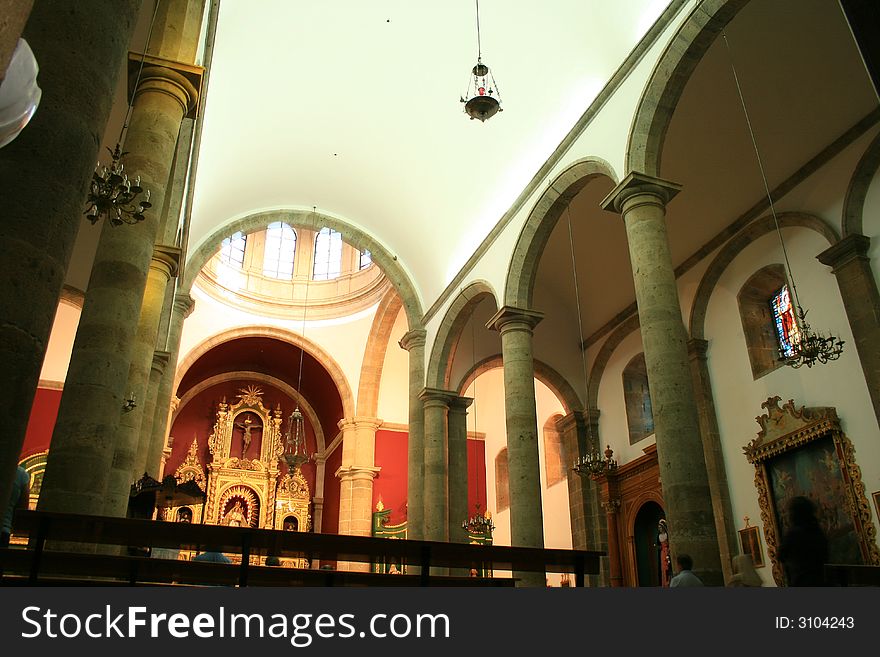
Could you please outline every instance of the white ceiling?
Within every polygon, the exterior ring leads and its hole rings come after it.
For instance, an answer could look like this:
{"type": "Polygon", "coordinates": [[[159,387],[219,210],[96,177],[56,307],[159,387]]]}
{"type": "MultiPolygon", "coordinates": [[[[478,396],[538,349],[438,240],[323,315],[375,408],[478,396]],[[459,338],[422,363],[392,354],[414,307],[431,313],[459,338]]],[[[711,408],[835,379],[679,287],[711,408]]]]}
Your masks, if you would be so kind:
{"type": "Polygon", "coordinates": [[[483,0],[480,4],[483,61],[491,67],[500,90],[504,112],[485,123],[469,120],[459,103],[477,56],[474,0],[222,0],[207,100],[190,239],[192,246],[234,218],[270,208],[316,208],[366,230],[388,248],[411,273],[427,308],[537,171],[666,5],[668,0],[544,0],[483,0]]]}

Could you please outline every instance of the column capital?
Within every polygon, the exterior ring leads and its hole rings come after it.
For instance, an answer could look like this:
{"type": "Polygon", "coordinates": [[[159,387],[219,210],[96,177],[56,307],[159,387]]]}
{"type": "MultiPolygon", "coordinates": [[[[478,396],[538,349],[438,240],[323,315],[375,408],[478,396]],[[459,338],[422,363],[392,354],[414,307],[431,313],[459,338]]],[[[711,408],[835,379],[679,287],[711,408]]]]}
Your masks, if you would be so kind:
{"type": "Polygon", "coordinates": [[[146,66],[142,70],[137,88],[134,94],[134,99],[143,94],[153,92],[160,93],[170,96],[180,103],[184,117],[195,118],[195,109],[198,105],[199,95],[198,87],[200,87],[203,68],[171,61],[148,55],[145,59],[146,66]]]}
{"type": "Polygon", "coordinates": [[[510,306],[503,306],[489,319],[485,326],[491,330],[496,330],[502,333],[508,330],[525,329],[531,331],[544,317],[544,313],[538,311],[518,308],[510,306]]]}
{"type": "Polygon", "coordinates": [[[453,392],[446,390],[426,387],[422,389],[418,396],[419,399],[422,400],[425,406],[432,405],[441,405],[448,408],[458,396],[453,392]]]}
{"type": "Polygon", "coordinates": [[[556,428],[560,433],[564,433],[576,427],[582,427],[586,429],[588,424],[597,425],[600,414],[600,409],[590,409],[589,411],[579,410],[572,411],[560,418],[556,422],[556,428]]]}
{"type": "Polygon", "coordinates": [[[633,171],[631,171],[605,198],[599,205],[605,210],[617,213],[621,213],[625,202],[632,197],[638,195],[648,195],[656,197],[664,206],[681,190],[682,186],[676,183],[633,171]]]}
{"type": "Polygon", "coordinates": [[[153,353],[152,369],[161,376],[164,372],[167,366],[171,356],[170,352],[157,350],[153,353]]]}
{"type": "Polygon", "coordinates": [[[449,401],[449,408],[450,412],[466,413],[468,409],[474,401],[472,397],[454,396],[449,401]]]}
{"type": "Polygon", "coordinates": [[[150,267],[165,274],[170,278],[177,276],[181,257],[181,249],[177,247],[162,245],[156,245],[153,252],[150,267]]]}
{"type": "Polygon", "coordinates": [[[828,266],[834,271],[856,260],[867,260],[870,243],[870,238],[861,234],[854,233],[843,238],[815,257],[819,262],[828,266]]]}
{"type": "Polygon", "coordinates": [[[189,293],[176,293],[174,297],[174,310],[180,314],[185,319],[191,314],[194,308],[195,302],[189,293]]]}
{"type": "Polygon", "coordinates": [[[707,358],[707,352],[709,343],[706,339],[690,338],[687,342],[688,356],[691,361],[698,360],[705,361],[707,358]]]}
{"type": "Polygon", "coordinates": [[[418,329],[413,329],[404,334],[404,335],[398,343],[401,348],[407,351],[411,351],[413,348],[424,347],[426,343],[426,337],[427,333],[425,329],[422,328],[418,329]]]}
{"type": "Polygon", "coordinates": [[[380,467],[374,467],[351,465],[346,466],[340,466],[335,473],[336,477],[343,481],[356,480],[367,480],[371,481],[377,477],[381,469],[380,467]]]}

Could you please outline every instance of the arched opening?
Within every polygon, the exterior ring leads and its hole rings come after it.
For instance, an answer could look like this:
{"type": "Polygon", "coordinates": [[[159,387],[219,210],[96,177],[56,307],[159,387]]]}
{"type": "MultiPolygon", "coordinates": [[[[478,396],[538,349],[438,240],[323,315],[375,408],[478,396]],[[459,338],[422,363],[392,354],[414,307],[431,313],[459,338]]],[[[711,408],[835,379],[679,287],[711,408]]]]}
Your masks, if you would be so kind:
{"type": "Polygon", "coordinates": [[[635,517],[633,533],[633,541],[637,567],[638,587],[657,587],[667,585],[671,567],[666,558],[668,554],[668,545],[664,549],[660,527],[660,521],[665,518],[665,513],[658,503],[649,500],[641,506],[635,517]]]}

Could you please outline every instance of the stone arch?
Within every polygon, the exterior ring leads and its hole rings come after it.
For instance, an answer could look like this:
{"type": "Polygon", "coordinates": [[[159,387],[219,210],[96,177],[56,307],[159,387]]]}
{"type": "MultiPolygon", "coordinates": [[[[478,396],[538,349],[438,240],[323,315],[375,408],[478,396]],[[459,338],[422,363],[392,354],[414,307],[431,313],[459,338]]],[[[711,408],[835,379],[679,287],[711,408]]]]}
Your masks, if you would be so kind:
{"type": "Polygon", "coordinates": [[[872,141],[857,165],[848,187],[844,201],[842,220],[842,236],[846,237],[852,234],[863,234],[863,215],[865,199],[870,185],[880,166],[880,133],[872,141]]]}
{"type": "Polygon", "coordinates": [[[706,52],[720,32],[748,2],[748,0],[702,0],[682,24],[655,65],[635,112],[627,146],[626,161],[626,172],[635,171],[660,178],[660,162],[666,134],[677,104],[693,72],[706,52]]]}
{"type": "Polygon", "coordinates": [[[180,362],[175,375],[173,389],[176,391],[184,375],[200,357],[218,345],[245,337],[263,337],[272,338],[299,347],[315,358],[327,371],[339,392],[342,402],[344,417],[353,417],[355,408],[352,392],[343,370],[331,355],[313,342],[296,333],[276,327],[258,326],[248,326],[230,329],[207,339],[194,347],[180,362]]]}
{"type": "MultiPolygon", "coordinates": [[[[752,242],[758,238],[775,230],[775,223],[772,215],[767,215],[754,221],[725,244],[708,267],[699,284],[691,310],[689,329],[690,338],[701,340],[705,339],[705,322],[708,305],[716,284],[726,269],[738,254],[752,242]]],[[[815,231],[824,237],[830,245],[838,242],[838,236],[832,227],[824,220],[814,215],[792,212],[778,214],[780,228],[800,227],[815,231]]]]}
{"type": "MultiPolygon", "coordinates": [[[[563,376],[544,362],[534,359],[534,377],[549,388],[561,402],[565,415],[582,410],[582,403],[574,389],[563,376]]],[[[503,367],[502,355],[498,354],[479,361],[465,374],[459,384],[451,389],[456,390],[458,395],[463,395],[472,382],[480,375],[489,370],[503,367]]]]}
{"type": "Polygon", "coordinates": [[[402,300],[392,287],[381,299],[371,326],[367,342],[358,385],[357,414],[364,417],[377,417],[379,392],[385,356],[394,324],[402,307],[402,300]]]}
{"type": "Polygon", "coordinates": [[[593,362],[589,377],[588,409],[598,409],[598,394],[604,371],[614,352],[624,339],[640,328],[639,318],[637,312],[627,318],[612,331],[599,350],[593,362]]]}
{"type": "Polygon", "coordinates": [[[420,328],[423,314],[422,305],[415,286],[406,270],[398,261],[397,256],[390,253],[384,245],[359,228],[338,218],[315,211],[292,209],[280,209],[253,213],[228,222],[203,239],[199,246],[194,249],[186,261],[180,282],[179,291],[189,293],[199,272],[216,252],[225,237],[239,231],[246,234],[263,229],[269,224],[278,221],[287,223],[293,227],[317,231],[326,226],[342,233],[348,243],[356,249],[370,251],[374,263],[379,266],[397,292],[405,309],[410,330],[420,328]]]}
{"type": "Polygon", "coordinates": [[[435,337],[426,372],[426,386],[438,389],[448,389],[451,365],[460,336],[475,307],[486,298],[490,297],[498,308],[497,299],[491,286],[485,281],[479,280],[471,283],[460,292],[449,306],[435,337]]]}
{"type": "Polygon", "coordinates": [[[312,427],[315,435],[318,452],[322,453],[326,447],[326,441],[321,423],[316,412],[306,399],[294,388],[282,380],[270,375],[249,371],[237,371],[217,375],[208,378],[195,385],[186,392],[173,412],[171,420],[171,425],[191,400],[201,392],[213,386],[228,381],[242,379],[248,379],[274,386],[289,397],[299,404],[304,415],[312,427]]]}
{"type": "Polygon", "coordinates": [[[580,160],[571,165],[557,176],[540,197],[534,206],[520,233],[510,261],[504,295],[505,305],[520,308],[531,308],[532,294],[540,257],[562,212],[576,195],[593,179],[600,176],[608,178],[616,185],[618,181],[617,177],[610,164],[599,158],[592,157],[580,160]]]}

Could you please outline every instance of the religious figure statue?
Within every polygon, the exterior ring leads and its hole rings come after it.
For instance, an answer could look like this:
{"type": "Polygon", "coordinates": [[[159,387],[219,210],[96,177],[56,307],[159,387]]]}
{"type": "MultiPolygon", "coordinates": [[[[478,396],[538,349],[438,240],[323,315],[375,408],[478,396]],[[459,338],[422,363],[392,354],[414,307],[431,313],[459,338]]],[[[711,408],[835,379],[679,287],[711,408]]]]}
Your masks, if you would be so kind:
{"type": "Polygon", "coordinates": [[[258,429],[262,428],[262,425],[258,425],[253,424],[254,420],[249,416],[247,416],[242,423],[237,423],[234,425],[241,429],[243,433],[242,438],[242,458],[245,458],[246,454],[251,442],[251,429],[258,429]]]}
{"type": "Polygon", "coordinates": [[[233,527],[244,527],[248,525],[248,523],[240,500],[236,500],[235,504],[225,515],[221,524],[233,527]]]}
{"type": "Polygon", "coordinates": [[[669,548],[669,539],[667,523],[665,519],[660,519],[658,525],[658,545],[660,549],[660,574],[661,586],[668,587],[672,573],[672,566],[669,548]]]}

